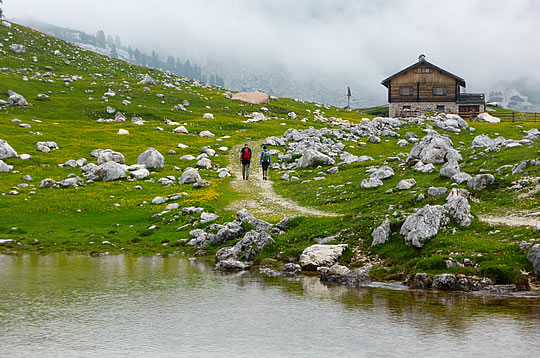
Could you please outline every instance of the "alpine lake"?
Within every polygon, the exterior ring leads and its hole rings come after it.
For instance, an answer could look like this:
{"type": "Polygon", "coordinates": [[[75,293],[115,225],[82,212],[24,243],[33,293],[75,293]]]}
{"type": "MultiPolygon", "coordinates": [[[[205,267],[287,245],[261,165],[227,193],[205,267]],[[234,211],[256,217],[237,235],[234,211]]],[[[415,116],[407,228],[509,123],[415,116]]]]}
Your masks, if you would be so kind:
{"type": "Polygon", "coordinates": [[[540,350],[540,292],[530,292],[500,295],[410,290],[398,284],[373,284],[367,287],[327,286],[315,275],[305,275],[295,278],[270,278],[255,272],[220,273],[214,270],[211,264],[177,257],[91,256],[58,254],[54,255],[0,256],[0,357],[351,357],[538,357],[540,350]]]}

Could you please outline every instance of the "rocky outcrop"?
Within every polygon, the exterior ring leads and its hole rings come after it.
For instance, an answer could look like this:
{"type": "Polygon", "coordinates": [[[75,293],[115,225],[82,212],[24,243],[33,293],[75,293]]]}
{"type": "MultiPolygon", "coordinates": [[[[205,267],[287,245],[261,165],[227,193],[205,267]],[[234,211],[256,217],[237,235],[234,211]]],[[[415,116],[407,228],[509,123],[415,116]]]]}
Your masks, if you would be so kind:
{"type": "Polygon", "coordinates": [[[438,233],[440,227],[446,223],[446,218],[444,212],[444,207],[439,205],[433,206],[427,205],[408,217],[403,224],[400,231],[400,234],[405,236],[405,243],[419,248],[423,247],[423,246],[428,239],[434,236],[438,233]]]}
{"type": "Polygon", "coordinates": [[[330,267],[337,263],[348,246],[347,244],[329,245],[320,245],[316,244],[306,248],[300,256],[299,263],[303,270],[315,270],[319,267],[323,266],[330,267]]]}

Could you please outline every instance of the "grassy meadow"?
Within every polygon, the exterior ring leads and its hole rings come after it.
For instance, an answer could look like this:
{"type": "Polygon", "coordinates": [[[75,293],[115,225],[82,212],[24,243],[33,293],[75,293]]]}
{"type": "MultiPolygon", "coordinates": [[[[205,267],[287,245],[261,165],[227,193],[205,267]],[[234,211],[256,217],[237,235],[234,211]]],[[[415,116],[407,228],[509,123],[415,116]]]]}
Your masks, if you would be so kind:
{"type": "MultiPolygon", "coordinates": [[[[20,154],[31,154],[33,159],[10,158],[4,161],[15,167],[11,173],[0,173],[0,239],[14,239],[15,243],[0,245],[0,253],[18,254],[23,252],[46,253],[62,251],[87,253],[176,254],[194,255],[196,251],[185,243],[190,230],[211,224],[193,226],[189,216],[178,215],[179,210],[162,213],[167,204],[152,205],[152,198],[184,192],[188,194],[174,202],[182,207],[197,206],[221,216],[213,224],[232,221],[236,213],[224,209],[239,196],[230,186],[231,178],[218,178],[216,167],[224,167],[237,155],[231,148],[245,142],[264,140],[267,136],[282,136],[287,128],[321,128],[329,125],[313,119],[313,112],[320,109],[326,117],[338,117],[354,123],[376,116],[285,98],[261,106],[226,99],[226,90],[214,87],[204,88],[191,80],[101,56],[13,23],[11,30],[0,26],[0,36],[5,54],[0,54],[0,99],[7,100],[8,89],[23,94],[31,105],[27,107],[0,106],[0,139],[5,139],[20,154]],[[81,177],[81,169],[57,166],[71,159],[86,158],[90,162],[97,162],[89,155],[93,150],[110,148],[123,154],[128,165],[136,164],[137,157],[149,147],[158,149],[165,156],[165,168],[151,171],[153,182],[124,180],[113,182],[96,182],[74,189],[39,189],[39,182],[47,177],[60,181],[72,173],[81,177]],[[180,177],[184,169],[196,163],[178,159],[187,154],[198,156],[203,146],[214,148],[219,156],[211,158],[214,168],[200,171],[202,179],[210,181],[211,186],[196,189],[189,185],[162,186],[157,180],[169,176],[180,177]],[[127,120],[123,122],[99,123],[98,118],[115,118],[106,112],[107,105],[123,113],[127,120]],[[60,148],[49,153],[38,152],[35,145],[38,141],[55,141],[60,148]],[[262,111],[270,120],[248,124],[245,115],[262,111]],[[155,87],[137,84],[145,73],[160,82],[155,87]],[[172,131],[178,125],[167,125],[167,119],[185,126],[190,134],[176,134],[172,131]],[[26,53],[17,55],[8,48],[13,43],[26,45],[26,53]],[[198,133],[206,129],[215,134],[215,138],[201,138],[198,133]],[[21,187],[24,175],[31,175],[33,180],[28,187],[21,187]],[[187,100],[187,111],[171,109],[187,100]],[[145,125],[133,125],[131,117],[141,117],[145,125]],[[105,102],[101,98],[110,90],[116,93],[105,102]],[[119,129],[129,130],[130,135],[117,135],[119,129]],[[212,113],[215,119],[203,119],[204,113],[212,113]],[[293,120],[286,115],[292,111],[299,116],[293,120]],[[48,99],[39,99],[37,94],[48,94],[48,99]],[[30,124],[31,128],[19,127],[20,123],[30,124]],[[66,87],[65,80],[77,77],[66,87]],[[51,77],[37,76],[49,72],[51,77]],[[8,195],[14,189],[19,195],[8,195]],[[188,145],[184,150],[178,144],[188,145]]],[[[450,186],[451,182],[439,176],[439,164],[433,173],[422,174],[386,158],[409,152],[412,146],[399,147],[395,138],[382,138],[381,144],[345,142],[346,150],[355,155],[369,155],[375,160],[340,166],[338,174],[328,175],[324,181],[312,181],[322,169],[312,168],[295,170],[300,181],[280,181],[283,172],[270,170],[275,192],[300,204],[340,215],[335,217],[298,217],[292,221],[291,229],[267,245],[256,260],[258,264],[280,264],[298,259],[299,254],[317,238],[338,235],[332,243],[348,243],[349,247],[341,262],[352,267],[374,262],[373,279],[400,280],[415,272],[448,272],[488,276],[500,283],[523,283],[531,266],[517,242],[534,239],[540,242],[540,232],[531,227],[490,226],[478,220],[477,216],[539,211],[540,192],[529,186],[518,192],[508,188],[521,177],[540,177],[540,166],[531,167],[513,176],[510,168],[497,172],[500,167],[539,157],[540,143],[485,154],[471,147],[472,138],[480,134],[521,140],[524,130],[540,127],[537,123],[471,123],[476,132],[446,133],[464,158],[462,171],[472,174],[490,173],[496,176],[496,184],[474,194],[470,201],[475,219],[470,227],[462,228],[452,223],[420,249],[406,246],[398,232],[406,214],[426,205],[444,204],[446,196],[427,197],[419,203],[415,198],[430,187],[450,186]],[[367,177],[366,168],[385,164],[391,166],[397,174],[376,189],[360,189],[360,182],[367,177]],[[371,231],[386,218],[391,218],[393,232],[389,243],[371,248],[371,231]],[[387,192],[401,180],[414,177],[417,183],[411,190],[387,192]],[[444,262],[448,257],[458,261],[471,260],[471,265],[447,269],[444,262]]],[[[423,138],[423,128],[410,124],[401,129],[401,133],[412,132],[423,138]]],[[[212,255],[219,248],[207,247],[201,254],[212,255]]],[[[260,218],[274,222],[285,215],[285,211],[270,219],[260,218]]]]}

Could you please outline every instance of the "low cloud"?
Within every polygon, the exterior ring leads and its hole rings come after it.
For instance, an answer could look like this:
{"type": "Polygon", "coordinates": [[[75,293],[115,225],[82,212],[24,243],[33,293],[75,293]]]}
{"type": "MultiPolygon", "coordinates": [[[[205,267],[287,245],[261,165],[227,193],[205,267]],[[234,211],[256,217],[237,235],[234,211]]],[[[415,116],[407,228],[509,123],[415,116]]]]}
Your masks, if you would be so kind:
{"type": "Polygon", "coordinates": [[[425,53],[428,60],[464,78],[470,91],[485,91],[494,82],[525,77],[540,78],[540,47],[536,46],[533,37],[540,22],[540,3],[533,0],[496,1],[462,0],[447,2],[436,2],[424,0],[389,0],[381,2],[354,0],[329,1],[323,0],[204,0],[158,0],[142,3],[125,0],[108,1],[96,0],[89,2],[25,0],[6,0],[3,5],[7,17],[30,16],[37,19],[94,33],[101,28],[107,33],[120,35],[124,42],[148,51],[155,49],[160,53],[190,58],[202,64],[222,64],[223,68],[231,68],[252,73],[281,69],[301,84],[319,78],[341,86],[351,82],[359,87],[357,91],[385,102],[385,89],[379,84],[382,79],[415,62],[420,53],[425,53]]]}

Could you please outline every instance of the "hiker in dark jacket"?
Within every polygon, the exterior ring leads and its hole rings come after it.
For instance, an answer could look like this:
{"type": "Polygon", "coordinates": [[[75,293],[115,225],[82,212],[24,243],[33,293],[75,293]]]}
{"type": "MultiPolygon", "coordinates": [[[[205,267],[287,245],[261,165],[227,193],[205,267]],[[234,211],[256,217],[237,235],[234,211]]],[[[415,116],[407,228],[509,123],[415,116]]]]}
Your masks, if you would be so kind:
{"type": "Polygon", "coordinates": [[[262,167],[263,173],[263,180],[267,180],[268,174],[268,167],[270,166],[271,162],[271,156],[269,152],[266,147],[267,146],[263,146],[263,150],[261,153],[260,159],[260,163],[262,167]]]}
{"type": "Polygon", "coordinates": [[[249,174],[250,163],[252,152],[247,143],[246,143],[240,152],[240,160],[242,164],[242,175],[244,180],[248,180],[249,174]]]}

